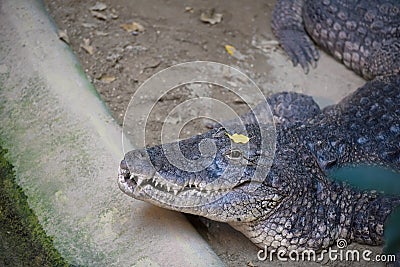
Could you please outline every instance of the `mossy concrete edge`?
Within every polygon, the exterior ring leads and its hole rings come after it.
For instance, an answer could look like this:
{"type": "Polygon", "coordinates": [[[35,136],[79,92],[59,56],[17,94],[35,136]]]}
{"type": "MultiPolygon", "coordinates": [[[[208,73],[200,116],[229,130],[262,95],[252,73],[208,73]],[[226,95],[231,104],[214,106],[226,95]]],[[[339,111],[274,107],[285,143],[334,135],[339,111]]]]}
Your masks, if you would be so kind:
{"type": "Polygon", "coordinates": [[[0,145],[0,230],[0,266],[50,266],[65,267],[70,266],[54,247],[52,239],[46,235],[33,211],[29,208],[26,196],[23,191],[16,183],[12,165],[3,158],[6,152],[0,145]]]}
{"type": "Polygon", "coordinates": [[[55,246],[70,263],[82,266],[139,266],[150,264],[156,266],[222,266],[220,260],[193,228],[180,214],[157,208],[129,198],[120,192],[116,183],[116,172],[119,161],[122,157],[121,131],[101,101],[92,93],[90,84],[76,67],[76,59],[67,46],[58,39],[55,30],[43,8],[41,1],[20,0],[16,1],[5,1],[0,4],[0,28],[3,34],[0,40],[0,64],[6,67],[7,73],[0,74],[0,120],[2,124],[0,138],[9,152],[7,157],[15,167],[16,179],[28,197],[29,206],[34,210],[47,234],[53,237],[55,246]]]}

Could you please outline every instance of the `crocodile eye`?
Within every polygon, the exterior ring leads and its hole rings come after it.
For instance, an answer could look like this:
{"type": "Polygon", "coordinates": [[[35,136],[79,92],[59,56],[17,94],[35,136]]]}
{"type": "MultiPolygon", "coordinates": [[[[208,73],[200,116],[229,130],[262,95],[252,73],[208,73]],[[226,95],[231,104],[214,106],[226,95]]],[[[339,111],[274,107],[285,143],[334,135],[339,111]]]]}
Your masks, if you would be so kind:
{"type": "Polygon", "coordinates": [[[242,152],[239,150],[232,150],[230,151],[225,155],[229,158],[232,159],[238,159],[242,157],[242,152]]]}
{"type": "Polygon", "coordinates": [[[216,132],[211,136],[214,138],[219,138],[223,136],[225,136],[226,130],[224,127],[219,127],[221,128],[218,128],[216,132]]]}

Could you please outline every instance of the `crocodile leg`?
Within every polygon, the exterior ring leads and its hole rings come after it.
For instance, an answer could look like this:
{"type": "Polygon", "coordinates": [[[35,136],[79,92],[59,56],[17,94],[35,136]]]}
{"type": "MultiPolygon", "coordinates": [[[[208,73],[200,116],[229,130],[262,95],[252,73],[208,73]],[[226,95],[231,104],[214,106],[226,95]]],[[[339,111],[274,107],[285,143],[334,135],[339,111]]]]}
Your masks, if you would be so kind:
{"type": "Polygon", "coordinates": [[[315,67],[319,57],[319,52],[308,35],[305,29],[302,14],[302,9],[304,4],[304,0],[278,0],[273,12],[272,29],[282,47],[292,61],[294,66],[301,65],[305,73],[309,73],[309,65],[315,67]]]}

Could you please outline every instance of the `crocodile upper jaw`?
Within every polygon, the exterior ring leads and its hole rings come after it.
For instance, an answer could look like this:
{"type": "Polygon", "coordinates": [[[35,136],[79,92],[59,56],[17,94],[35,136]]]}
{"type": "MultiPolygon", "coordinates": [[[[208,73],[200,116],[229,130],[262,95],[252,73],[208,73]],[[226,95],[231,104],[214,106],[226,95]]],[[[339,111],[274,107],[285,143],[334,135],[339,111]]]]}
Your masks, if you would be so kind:
{"type": "MultiPolygon", "coordinates": [[[[179,185],[163,178],[153,167],[149,161],[136,158],[136,162],[130,163],[136,165],[129,168],[125,159],[121,161],[118,172],[118,185],[121,190],[128,195],[137,199],[150,201],[160,206],[167,208],[182,206],[188,207],[193,206],[205,205],[222,197],[229,192],[246,189],[250,182],[243,181],[235,185],[228,186],[226,185],[219,186],[216,184],[210,184],[204,185],[200,182],[192,177],[188,177],[183,184],[179,185]],[[136,171],[134,169],[141,169],[136,171]]],[[[138,149],[137,153],[141,153],[138,149]]]]}

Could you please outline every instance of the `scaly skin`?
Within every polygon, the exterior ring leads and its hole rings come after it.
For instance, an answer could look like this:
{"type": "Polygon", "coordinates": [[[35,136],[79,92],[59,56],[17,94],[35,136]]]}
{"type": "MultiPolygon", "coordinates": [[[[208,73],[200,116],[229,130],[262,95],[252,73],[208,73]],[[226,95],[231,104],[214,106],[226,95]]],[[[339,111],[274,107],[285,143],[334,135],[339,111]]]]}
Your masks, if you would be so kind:
{"type": "Polygon", "coordinates": [[[315,66],[319,57],[318,52],[310,38],[311,37],[314,42],[358,74],[367,79],[399,73],[400,69],[400,1],[396,0],[288,0],[278,0],[273,13],[272,29],[284,50],[295,65],[300,64],[307,74],[309,70],[308,64],[315,66]]]}
{"type": "Polygon", "coordinates": [[[308,102],[308,98],[289,93],[274,96],[270,102],[275,116],[285,116],[276,126],[276,151],[274,157],[264,154],[260,148],[262,143],[259,124],[246,124],[247,134],[250,138],[248,154],[243,153],[245,145],[233,143],[221,128],[175,143],[127,152],[120,166],[118,180],[120,189],[130,196],[169,209],[203,216],[210,219],[229,223],[259,246],[286,251],[313,249],[317,251],[332,245],[339,238],[371,245],[378,245],[383,243],[383,226],[386,218],[395,207],[400,205],[400,197],[381,195],[375,192],[360,192],[343,184],[328,179],[326,173],[330,168],[361,163],[384,166],[400,172],[400,77],[392,76],[373,80],[336,105],[325,108],[315,116],[313,109],[303,114],[303,121],[290,114],[287,101],[296,106],[303,101],[308,102]],[[173,165],[167,156],[178,145],[185,158],[192,160],[204,159],[210,163],[197,171],[183,170],[173,165]],[[260,166],[262,181],[255,190],[250,181],[260,166]],[[215,155],[205,153],[204,143],[207,139],[215,143],[215,155]],[[271,170],[263,169],[264,159],[272,160],[271,170]],[[279,105],[285,107],[283,113],[276,112],[279,105]]]}

